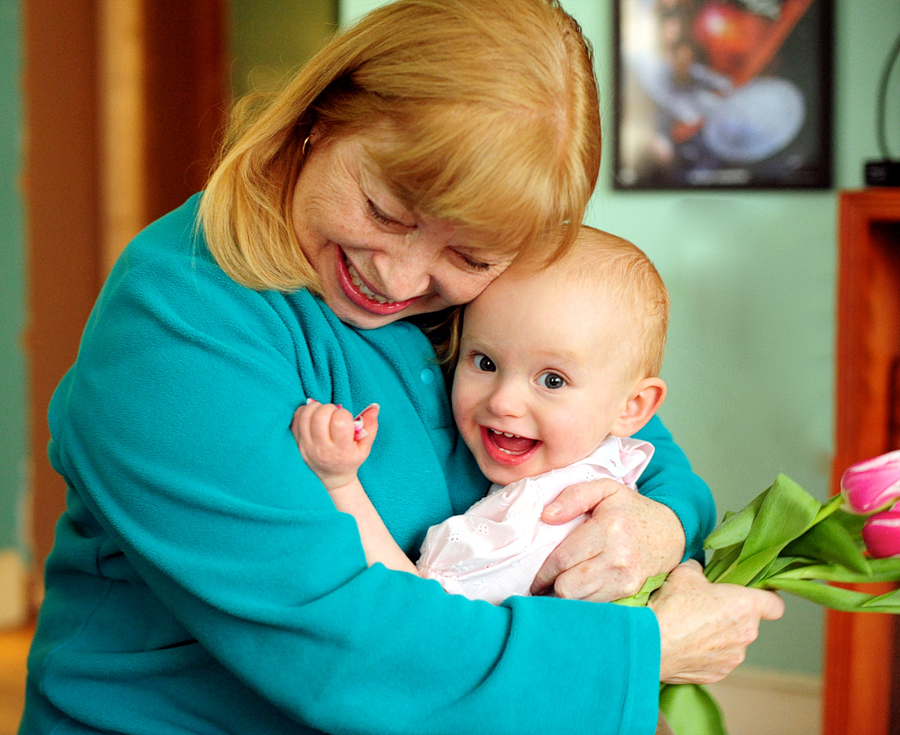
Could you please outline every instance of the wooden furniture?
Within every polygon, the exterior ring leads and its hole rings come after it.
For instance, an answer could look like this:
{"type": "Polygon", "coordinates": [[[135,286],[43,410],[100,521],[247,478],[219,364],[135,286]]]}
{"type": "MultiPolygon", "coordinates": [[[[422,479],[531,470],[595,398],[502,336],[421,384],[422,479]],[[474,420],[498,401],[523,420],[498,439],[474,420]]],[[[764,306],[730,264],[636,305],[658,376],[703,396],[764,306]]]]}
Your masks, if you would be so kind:
{"type": "Polygon", "coordinates": [[[29,295],[25,341],[29,365],[29,405],[34,598],[42,596],[42,565],[52,545],[55,524],[65,505],[65,485],[47,460],[47,405],[56,386],[76,356],[82,329],[110,266],[128,237],[147,223],[175,207],[204,185],[228,102],[225,33],[228,6],[225,0],[188,0],[164,3],[147,0],[25,0],[22,4],[24,53],[25,146],[23,185],[26,205],[29,295]]]}
{"type": "MultiPolygon", "coordinates": [[[[879,188],[841,194],[839,204],[839,238],[836,373],[836,446],[832,474],[832,492],[838,492],[841,474],[850,464],[900,447],[900,190],[879,188]]],[[[827,611],[824,689],[824,735],[893,735],[900,732],[900,665],[894,616],[882,614],[855,614],[827,611]]],[[[875,593],[890,591],[892,585],[872,585],[856,587],[875,593]]]]}

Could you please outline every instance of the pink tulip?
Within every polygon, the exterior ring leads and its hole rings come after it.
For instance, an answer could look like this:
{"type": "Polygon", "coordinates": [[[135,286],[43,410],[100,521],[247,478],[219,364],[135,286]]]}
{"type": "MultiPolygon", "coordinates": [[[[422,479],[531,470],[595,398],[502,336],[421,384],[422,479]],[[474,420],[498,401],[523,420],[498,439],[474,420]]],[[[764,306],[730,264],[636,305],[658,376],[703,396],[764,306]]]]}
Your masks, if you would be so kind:
{"type": "Polygon", "coordinates": [[[862,536],[867,548],[872,555],[877,558],[900,556],[900,510],[892,510],[879,512],[867,519],[863,527],[862,536]]]}
{"type": "Polygon", "coordinates": [[[852,465],[843,474],[841,480],[841,490],[848,510],[859,515],[868,515],[888,507],[900,499],[900,449],[852,465]]]}

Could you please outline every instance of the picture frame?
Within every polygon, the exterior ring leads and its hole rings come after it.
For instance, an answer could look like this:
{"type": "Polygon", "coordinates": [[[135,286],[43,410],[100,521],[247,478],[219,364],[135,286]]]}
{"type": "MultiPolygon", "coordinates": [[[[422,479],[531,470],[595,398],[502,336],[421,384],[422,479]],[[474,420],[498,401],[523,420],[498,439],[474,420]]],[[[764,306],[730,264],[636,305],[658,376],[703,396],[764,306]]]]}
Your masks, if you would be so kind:
{"type": "Polygon", "coordinates": [[[829,189],[831,184],[833,0],[614,0],[615,112],[613,187],[617,190],[722,189],[829,189]]]}

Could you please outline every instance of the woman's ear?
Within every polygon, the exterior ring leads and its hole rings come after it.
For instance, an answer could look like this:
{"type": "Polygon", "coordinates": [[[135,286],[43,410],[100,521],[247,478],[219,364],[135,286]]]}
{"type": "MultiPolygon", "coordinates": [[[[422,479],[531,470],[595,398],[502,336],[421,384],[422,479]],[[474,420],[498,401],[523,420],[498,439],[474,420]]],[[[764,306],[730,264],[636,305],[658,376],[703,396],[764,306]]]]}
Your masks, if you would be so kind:
{"type": "Polygon", "coordinates": [[[312,146],[320,142],[322,135],[320,124],[318,122],[314,122],[310,129],[307,139],[309,141],[309,145],[312,146]]]}
{"type": "Polygon", "coordinates": [[[657,377],[643,379],[635,383],[628,395],[626,403],[614,422],[610,432],[614,436],[625,437],[633,435],[645,425],[661,406],[665,398],[667,390],[665,382],[657,377]]]}

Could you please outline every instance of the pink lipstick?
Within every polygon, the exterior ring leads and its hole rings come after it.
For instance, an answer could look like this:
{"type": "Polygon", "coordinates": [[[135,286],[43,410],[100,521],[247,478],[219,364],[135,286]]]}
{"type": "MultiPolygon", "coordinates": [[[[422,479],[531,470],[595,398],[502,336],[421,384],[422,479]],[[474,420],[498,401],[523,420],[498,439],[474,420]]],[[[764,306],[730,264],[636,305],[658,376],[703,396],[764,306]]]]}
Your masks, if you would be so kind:
{"type": "MultiPolygon", "coordinates": [[[[337,272],[339,284],[349,300],[358,307],[370,313],[383,316],[396,314],[422,298],[418,297],[402,301],[389,301],[382,302],[370,297],[354,283],[354,277],[358,279],[366,290],[373,295],[378,294],[362,277],[354,267],[354,276],[350,273],[346,257],[341,249],[337,247],[337,272]]],[[[380,296],[385,299],[388,297],[380,296]]]]}

